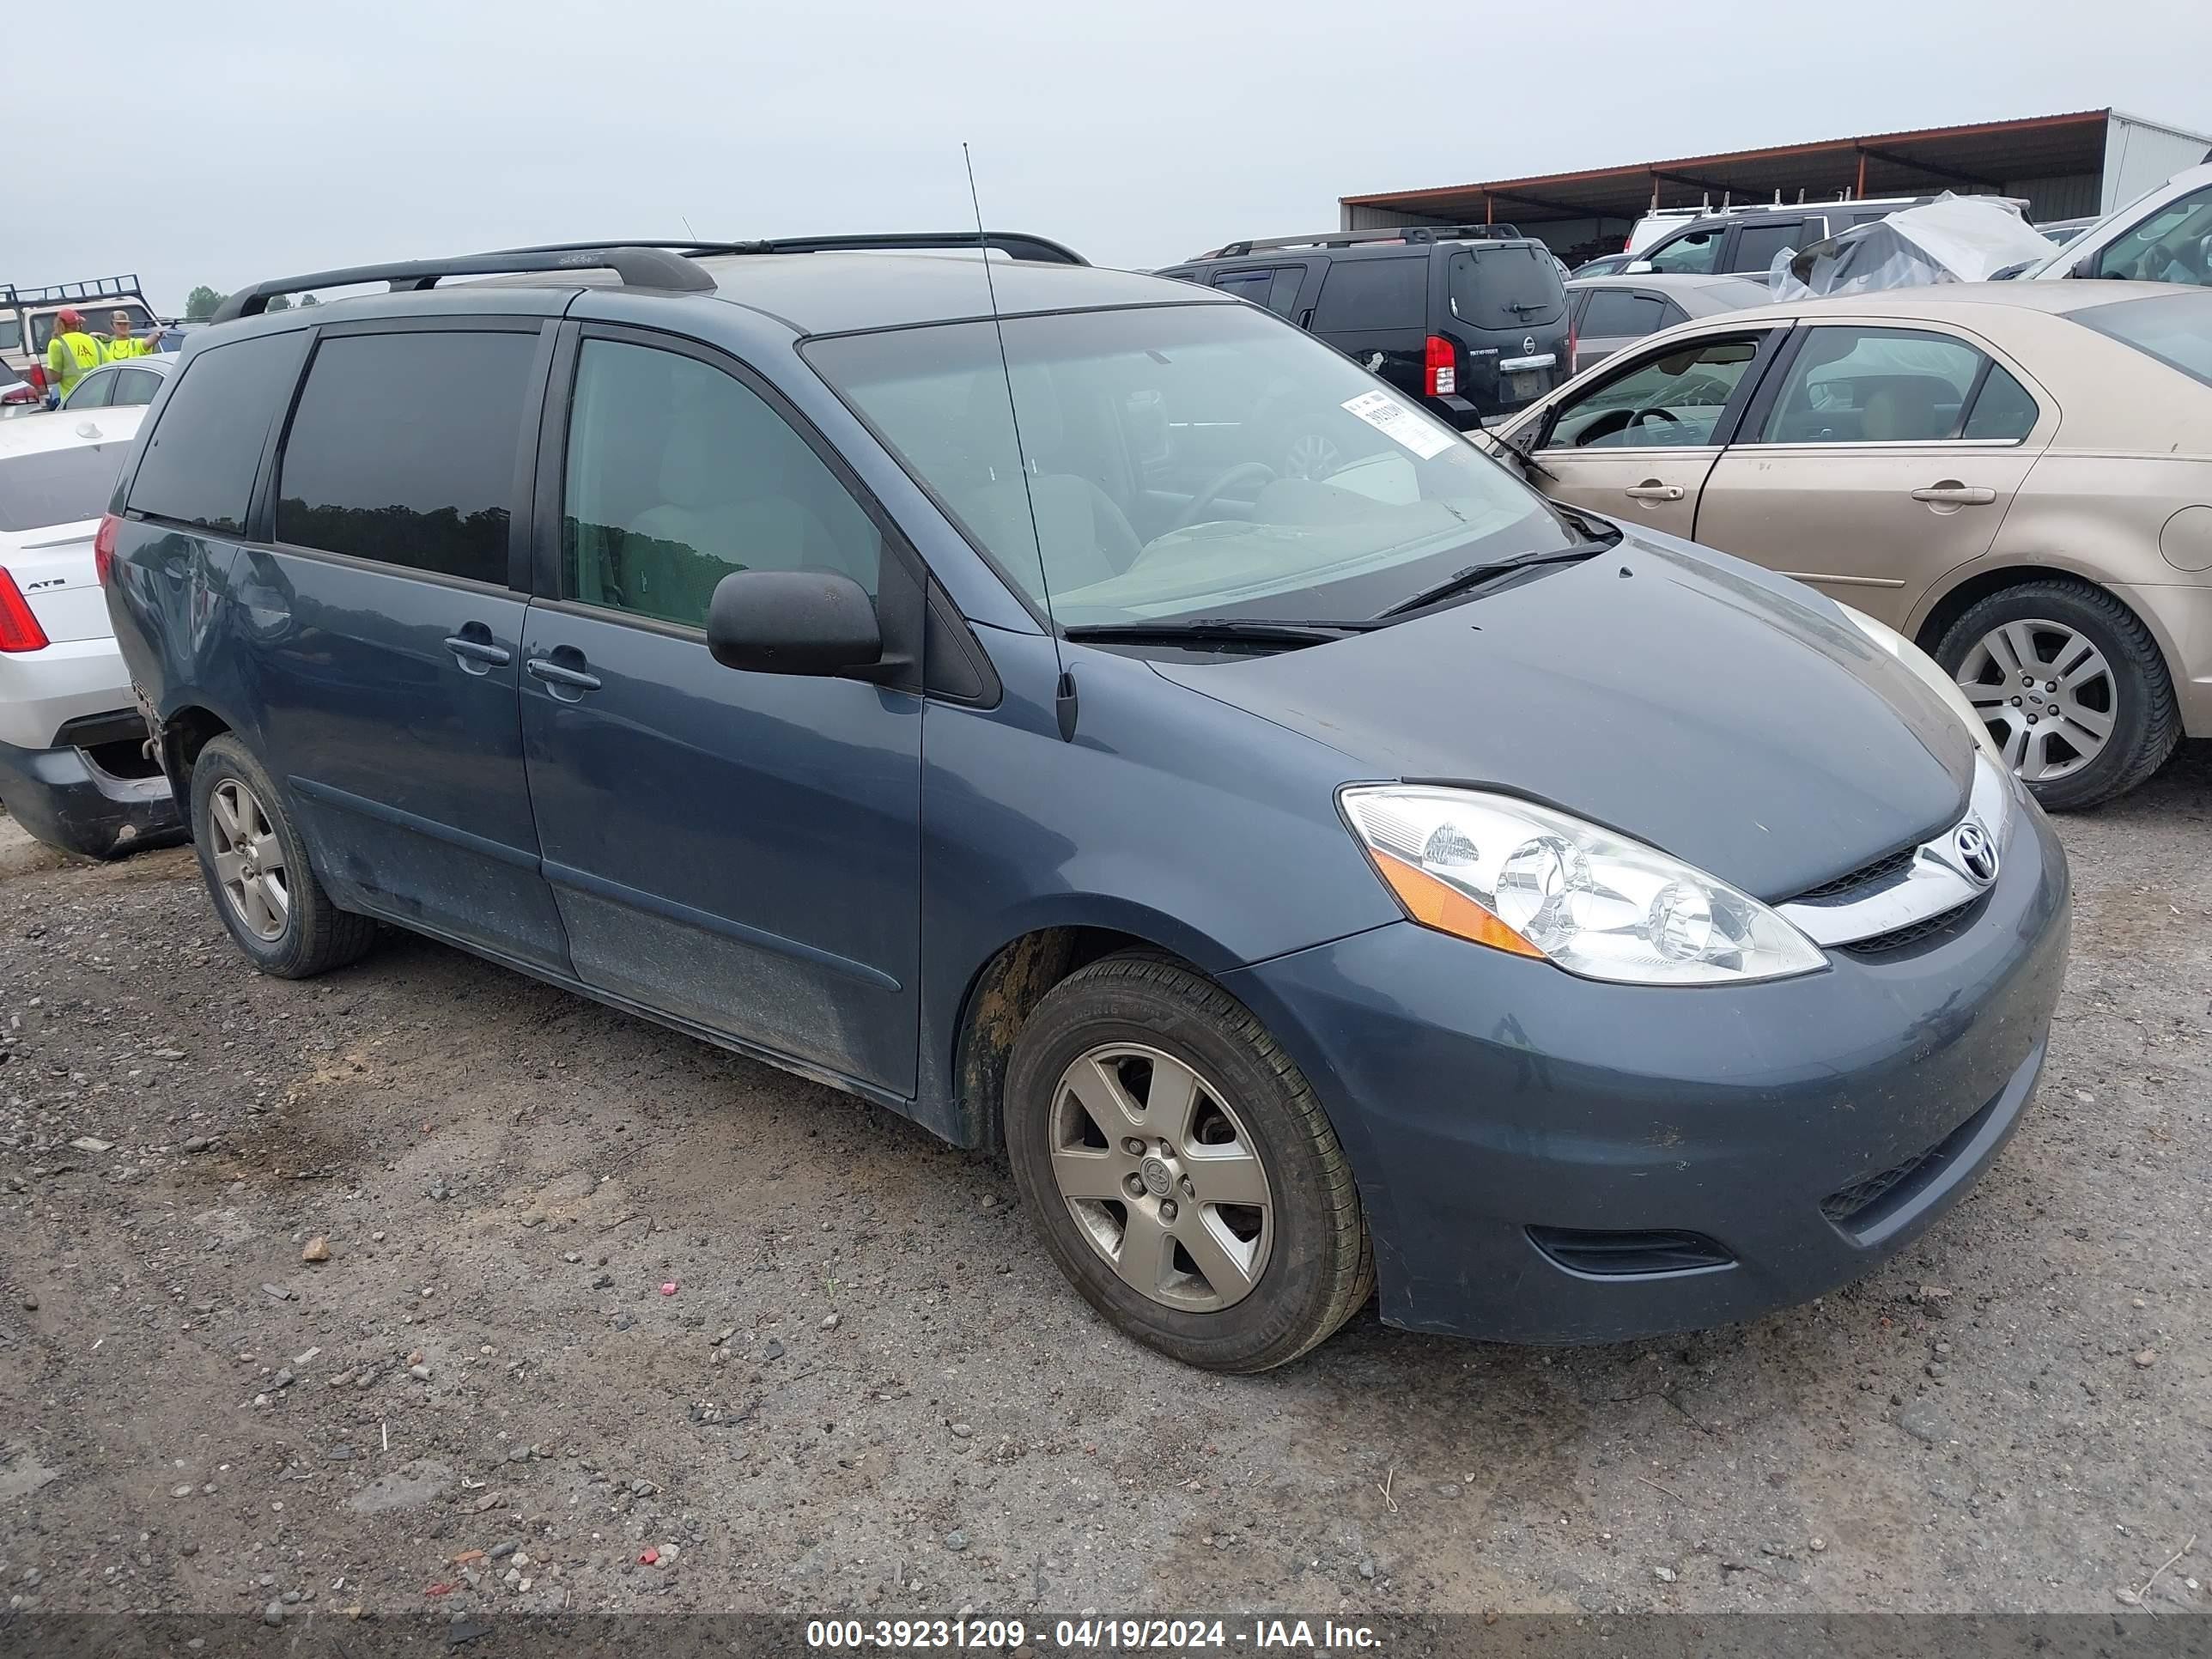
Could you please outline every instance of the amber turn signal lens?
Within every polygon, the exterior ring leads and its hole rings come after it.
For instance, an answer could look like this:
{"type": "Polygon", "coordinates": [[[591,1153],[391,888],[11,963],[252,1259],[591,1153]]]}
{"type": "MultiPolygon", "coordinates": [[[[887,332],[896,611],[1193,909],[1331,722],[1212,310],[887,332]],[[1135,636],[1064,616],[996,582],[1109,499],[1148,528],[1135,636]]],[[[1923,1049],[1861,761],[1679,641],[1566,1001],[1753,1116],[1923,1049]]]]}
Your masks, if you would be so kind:
{"type": "Polygon", "coordinates": [[[1411,863],[1380,850],[1371,851],[1378,872],[1414,921],[1472,942],[1519,956],[1543,959],[1543,952],[1479,903],[1411,863]]]}

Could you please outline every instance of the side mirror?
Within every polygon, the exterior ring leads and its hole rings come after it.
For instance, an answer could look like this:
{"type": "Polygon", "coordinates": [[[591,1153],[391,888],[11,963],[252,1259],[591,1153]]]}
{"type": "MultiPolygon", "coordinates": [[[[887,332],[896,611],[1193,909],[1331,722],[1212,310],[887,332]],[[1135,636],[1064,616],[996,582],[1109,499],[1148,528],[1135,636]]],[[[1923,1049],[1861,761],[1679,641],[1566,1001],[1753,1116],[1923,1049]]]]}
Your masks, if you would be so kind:
{"type": "Polygon", "coordinates": [[[711,655],[724,666],[756,672],[826,677],[866,670],[884,664],[883,641],[873,604],[860,584],[842,574],[817,571],[739,570],[721,578],[712,593],[707,620],[707,641],[711,655]]]}
{"type": "Polygon", "coordinates": [[[1631,261],[1623,268],[1620,274],[1633,275],[1652,274],[1655,270],[1654,264],[1648,258],[1638,258],[1631,261]]]}

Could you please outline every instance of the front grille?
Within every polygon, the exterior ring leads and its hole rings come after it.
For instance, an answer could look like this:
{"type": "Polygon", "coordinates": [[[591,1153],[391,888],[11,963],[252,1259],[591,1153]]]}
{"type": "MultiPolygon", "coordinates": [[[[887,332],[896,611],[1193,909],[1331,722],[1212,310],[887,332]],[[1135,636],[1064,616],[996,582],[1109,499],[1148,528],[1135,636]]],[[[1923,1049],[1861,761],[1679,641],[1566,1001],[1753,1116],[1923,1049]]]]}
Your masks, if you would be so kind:
{"type": "Polygon", "coordinates": [[[1963,923],[1981,902],[1977,898],[1943,912],[1917,920],[1893,930],[1844,944],[1834,947],[1858,957],[1881,957],[1899,953],[1923,942],[1950,933],[1963,923]]]}
{"type": "Polygon", "coordinates": [[[1693,1232],[1669,1231],[1598,1231],[1531,1226],[1527,1231],[1533,1243],[1556,1262],[1579,1273],[1604,1276],[1625,1276],[1674,1272],[1731,1265],[1734,1258],[1715,1241],[1693,1232]]]}
{"type": "Polygon", "coordinates": [[[1907,848],[1798,895],[1790,902],[1817,902],[1845,896],[1865,888],[1886,885],[1911,868],[1919,851],[1917,848],[1907,848]]]}

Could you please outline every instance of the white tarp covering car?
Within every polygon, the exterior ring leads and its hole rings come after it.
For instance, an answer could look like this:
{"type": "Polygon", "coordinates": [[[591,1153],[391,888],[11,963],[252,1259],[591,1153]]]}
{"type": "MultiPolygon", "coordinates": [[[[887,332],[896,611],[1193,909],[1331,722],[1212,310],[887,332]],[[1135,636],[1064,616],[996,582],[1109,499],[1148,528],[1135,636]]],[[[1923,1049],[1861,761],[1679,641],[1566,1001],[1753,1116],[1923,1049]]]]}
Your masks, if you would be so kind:
{"type": "Polygon", "coordinates": [[[1980,282],[2050,254],[2050,244],[2010,206],[1979,198],[1948,196],[1861,226],[1778,260],[1770,281],[1777,300],[1790,300],[1948,283],[1980,282]]]}

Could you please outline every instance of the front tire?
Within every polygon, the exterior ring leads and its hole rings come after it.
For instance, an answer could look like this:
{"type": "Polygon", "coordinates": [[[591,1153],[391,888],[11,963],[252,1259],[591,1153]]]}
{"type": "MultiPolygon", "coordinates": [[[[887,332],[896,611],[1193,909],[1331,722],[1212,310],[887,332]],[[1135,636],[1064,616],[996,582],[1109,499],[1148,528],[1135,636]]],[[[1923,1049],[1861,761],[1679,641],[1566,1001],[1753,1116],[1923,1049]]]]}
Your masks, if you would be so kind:
{"type": "Polygon", "coordinates": [[[240,947],[261,972],[283,978],[307,978],[356,961],[372,946],[377,933],[374,920],[339,909],[330,899],[310,868],[305,846],[265,771],[235,736],[223,735],[207,743],[192,766],[191,819],[198,860],[217,914],[240,947]]]}
{"type": "Polygon", "coordinates": [[[2006,588],[1974,604],[1942,635],[1933,654],[1983,715],[2010,767],[2051,811],[2086,808],[2121,794],[2146,781],[2171,755],[2181,735],[2181,721],[2170,675],[2156,641],[2142,622],[2112,594],[2082,580],[2057,577],[2006,588]]]}
{"type": "Polygon", "coordinates": [[[1290,1362],[1325,1340],[1367,1300],[1374,1287],[1371,1252],[1349,1163],[1311,1087],[1251,1013],[1218,987],[1180,964],[1149,956],[1114,956],[1078,970],[1046,994],[1018,1036],[1006,1085],[1005,1130],[1015,1182],[1050,1255],[1086,1300],[1125,1333],[1175,1358],[1212,1370],[1254,1373],[1290,1362]]]}

